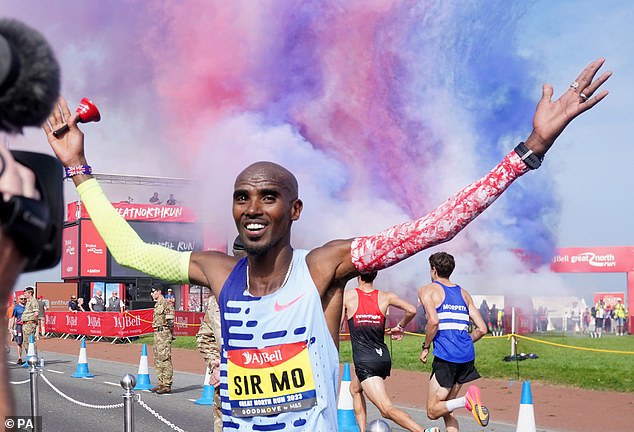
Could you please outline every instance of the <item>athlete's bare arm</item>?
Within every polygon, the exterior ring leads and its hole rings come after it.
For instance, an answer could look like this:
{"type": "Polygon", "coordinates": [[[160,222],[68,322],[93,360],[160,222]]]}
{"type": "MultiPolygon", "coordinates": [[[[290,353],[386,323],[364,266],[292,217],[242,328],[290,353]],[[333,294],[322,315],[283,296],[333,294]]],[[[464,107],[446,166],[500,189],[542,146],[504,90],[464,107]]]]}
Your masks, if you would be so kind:
{"type": "Polygon", "coordinates": [[[209,287],[212,291],[218,300],[221,289],[232,270],[239,259],[217,251],[205,251],[203,252],[192,252],[189,267],[189,278],[191,283],[203,286],[209,287]]]}
{"type": "Polygon", "coordinates": [[[379,292],[379,302],[381,311],[385,314],[389,306],[393,306],[404,311],[405,313],[404,317],[393,327],[389,330],[391,334],[392,339],[399,340],[403,339],[404,329],[416,315],[416,307],[412,304],[404,300],[395,293],[394,292],[379,292]]]}
{"type": "Polygon", "coordinates": [[[461,288],[462,294],[468,308],[470,318],[474,323],[476,327],[471,333],[471,337],[474,343],[475,342],[482,338],[487,332],[487,326],[478,309],[475,305],[473,300],[470,294],[465,290],[461,288]]]}
{"type": "Polygon", "coordinates": [[[342,317],[344,297],[344,290],[347,282],[359,274],[352,264],[350,256],[350,248],[351,240],[335,240],[313,250],[307,255],[306,260],[312,278],[322,299],[322,305],[329,330],[336,344],[338,345],[340,324],[342,317]]]}
{"type": "Polygon", "coordinates": [[[358,307],[358,295],[355,289],[344,290],[343,305],[342,319],[341,321],[343,325],[343,319],[349,319],[355,314],[358,307]]]}
{"type": "Polygon", "coordinates": [[[439,325],[439,318],[436,309],[442,302],[444,299],[444,295],[442,289],[438,284],[431,283],[419,288],[418,294],[419,300],[424,307],[427,318],[427,323],[425,329],[425,338],[423,342],[423,347],[427,347],[427,349],[422,349],[420,356],[420,360],[424,363],[426,363],[429,352],[429,348],[437,333],[439,325]]]}

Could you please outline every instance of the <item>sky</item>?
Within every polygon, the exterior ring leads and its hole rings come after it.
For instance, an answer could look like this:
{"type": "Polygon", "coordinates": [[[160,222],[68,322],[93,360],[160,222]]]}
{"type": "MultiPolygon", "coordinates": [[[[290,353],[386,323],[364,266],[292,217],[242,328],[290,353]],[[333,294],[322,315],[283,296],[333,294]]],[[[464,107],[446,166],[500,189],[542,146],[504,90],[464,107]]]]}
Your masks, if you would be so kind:
{"type": "MultiPolygon", "coordinates": [[[[87,157],[95,172],[192,178],[195,187],[174,191],[178,199],[196,209],[219,245],[236,235],[230,216],[232,182],[241,169],[257,160],[272,160],[289,168],[298,178],[305,209],[293,232],[293,246],[310,249],[333,239],[374,233],[402,221],[421,217],[458,190],[485,174],[511,149],[530,134],[532,116],[544,82],[552,83],[557,98],[590,61],[606,57],[605,69],[615,73],[604,87],[611,92],[603,102],[571,123],[547,155],[542,167],[518,180],[495,204],[449,243],[424,252],[380,274],[376,284],[408,296],[429,279],[427,258],[432,251],[445,250],[455,255],[458,265],[453,279],[476,294],[527,293],[590,296],[595,291],[625,291],[625,275],[555,275],[546,269],[530,273],[510,250],[520,248],[549,260],[557,247],[634,245],[629,187],[633,182],[634,145],[629,144],[634,60],[629,53],[633,40],[634,4],[618,1],[460,1],[328,0],[317,2],[270,0],[155,2],[114,0],[109,2],[49,1],[44,9],[36,0],[4,2],[2,15],[18,19],[40,30],[52,44],[62,68],[62,92],[72,106],[88,96],[101,110],[102,121],[83,125],[87,157]]],[[[31,130],[7,141],[11,148],[51,153],[41,131],[31,130]]],[[[103,186],[113,202],[132,196],[136,202],[145,202],[154,189],[103,186]]],[[[59,269],[22,275],[16,286],[61,279],[59,269]]],[[[73,188],[66,184],[66,201],[78,200],[73,188]]]]}

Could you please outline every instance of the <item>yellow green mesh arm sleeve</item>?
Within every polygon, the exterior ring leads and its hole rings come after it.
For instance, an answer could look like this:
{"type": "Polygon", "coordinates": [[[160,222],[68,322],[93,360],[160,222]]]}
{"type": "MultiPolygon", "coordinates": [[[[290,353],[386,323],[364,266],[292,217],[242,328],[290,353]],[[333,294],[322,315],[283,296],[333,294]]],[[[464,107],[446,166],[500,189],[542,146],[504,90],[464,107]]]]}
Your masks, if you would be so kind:
{"type": "Polygon", "coordinates": [[[97,230],[105,242],[115,260],[121,265],[135,269],[162,280],[179,283],[189,283],[188,273],[191,252],[178,252],[165,247],[145,243],[121,215],[116,210],[105,195],[95,179],[90,179],[77,186],[77,190],[97,230]]]}

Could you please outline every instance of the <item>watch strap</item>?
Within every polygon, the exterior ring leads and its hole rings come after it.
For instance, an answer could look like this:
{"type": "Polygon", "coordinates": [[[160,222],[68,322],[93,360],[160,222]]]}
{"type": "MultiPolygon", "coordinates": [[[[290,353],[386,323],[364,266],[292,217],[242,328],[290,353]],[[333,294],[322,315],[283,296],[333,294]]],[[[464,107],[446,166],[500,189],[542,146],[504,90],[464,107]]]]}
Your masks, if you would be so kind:
{"type": "Polygon", "coordinates": [[[543,158],[538,156],[531,150],[526,146],[524,142],[520,142],[515,148],[514,150],[516,153],[529,169],[533,170],[539,168],[541,165],[543,158]]]}

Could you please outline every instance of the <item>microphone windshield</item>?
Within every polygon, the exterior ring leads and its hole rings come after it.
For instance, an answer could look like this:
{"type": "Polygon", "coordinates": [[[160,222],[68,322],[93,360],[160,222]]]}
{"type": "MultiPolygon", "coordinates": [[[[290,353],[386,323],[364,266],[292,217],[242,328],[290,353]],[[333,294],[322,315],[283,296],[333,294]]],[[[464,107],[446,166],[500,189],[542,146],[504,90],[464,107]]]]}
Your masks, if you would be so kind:
{"type": "Polygon", "coordinates": [[[25,126],[41,126],[51,112],[59,96],[60,84],[60,69],[52,48],[41,34],[32,28],[16,20],[3,18],[0,22],[0,131],[12,133],[20,133],[25,126]]]}

